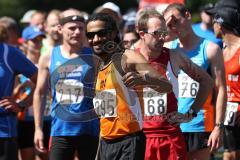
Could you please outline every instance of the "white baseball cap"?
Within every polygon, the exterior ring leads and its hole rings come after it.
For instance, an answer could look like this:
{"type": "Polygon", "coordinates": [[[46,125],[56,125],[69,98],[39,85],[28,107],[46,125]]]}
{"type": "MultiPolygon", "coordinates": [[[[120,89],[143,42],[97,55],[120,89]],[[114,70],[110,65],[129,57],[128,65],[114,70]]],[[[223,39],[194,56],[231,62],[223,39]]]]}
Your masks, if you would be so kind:
{"type": "Polygon", "coordinates": [[[37,11],[35,10],[28,10],[23,16],[20,21],[22,23],[30,23],[30,22],[32,15],[37,11]]]}

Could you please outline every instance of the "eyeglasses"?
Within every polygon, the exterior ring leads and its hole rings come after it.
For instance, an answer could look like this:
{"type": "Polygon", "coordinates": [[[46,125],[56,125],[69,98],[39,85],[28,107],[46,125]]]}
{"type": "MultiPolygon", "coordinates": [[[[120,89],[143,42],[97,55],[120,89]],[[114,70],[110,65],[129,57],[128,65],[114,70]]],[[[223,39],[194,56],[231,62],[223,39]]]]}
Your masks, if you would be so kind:
{"type": "Polygon", "coordinates": [[[156,30],[152,32],[144,32],[150,34],[156,37],[161,37],[165,38],[168,34],[168,31],[165,29],[160,29],[156,30]]]}
{"type": "Polygon", "coordinates": [[[86,37],[89,39],[93,39],[95,35],[99,36],[100,37],[104,37],[110,32],[112,31],[105,29],[101,29],[103,30],[100,30],[96,32],[88,32],[86,33],[86,37]]]}

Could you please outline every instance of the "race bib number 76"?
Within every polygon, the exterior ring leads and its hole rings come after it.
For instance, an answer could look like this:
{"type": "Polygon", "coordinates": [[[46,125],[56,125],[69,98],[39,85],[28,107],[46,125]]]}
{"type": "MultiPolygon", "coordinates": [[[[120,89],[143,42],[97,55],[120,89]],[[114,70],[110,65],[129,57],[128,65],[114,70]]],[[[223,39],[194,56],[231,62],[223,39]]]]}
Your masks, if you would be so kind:
{"type": "Polygon", "coordinates": [[[179,74],[178,78],[179,90],[179,97],[188,98],[196,98],[197,93],[199,89],[199,83],[194,80],[186,74],[179,74]]]}

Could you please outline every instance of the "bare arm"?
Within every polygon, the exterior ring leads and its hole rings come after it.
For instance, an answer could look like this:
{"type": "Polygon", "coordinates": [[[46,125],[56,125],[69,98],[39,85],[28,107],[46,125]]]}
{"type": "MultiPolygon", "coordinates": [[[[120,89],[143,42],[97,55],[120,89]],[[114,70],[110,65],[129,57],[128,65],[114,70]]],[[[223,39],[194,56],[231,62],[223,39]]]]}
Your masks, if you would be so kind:
{"type": "Polygon", "coordinates": [[[179,70],[183,70],[186,74],[199,83],[199,89],[194,102],[191,107],[191,108],[197,112],[200,110],[207,98],[209,93],[213,86],[213,81],[209,74],[200,67],[195,64],[185,55],[177,50],[172,50],[170,56],[171,60],[171,64],[173,64],[176,76],[179,70]]]}
{"type": "MultiPolygon", "coordinates": [[[[211,68],[211,74],[214,80],[214,89],[216,97],[214,97],[216,100],[216,104],[215,102],[216,107],[215,112],[215,123],[218,124],[223,123],[224,119],[225,112],[227,99],[226,85],[225,72],[223,56],[220,48],[215,44],[211,42],[210,42],[207,47],[207,55],[210,62],[211,68]]],[[[219,126],[215,126],[210,136],[208,141],[208,145],[211,147],[211,151],[220,147],[221,143],[221,133],[222,135],[221,129],[219,126]]]]}
{"type": "Polygon", "coordinates": [[[48,67],[49,61],[49,57],[47,54],[45,57],[45,55],[41,57],[39,61],[39,71],[36,88],[34,94],[33,111],[34,111],[35,129],[42,128],[42,122],[43,112],[44,108],[41,108],[41,97],[43,97],[45,93],[46,95],[48,82],[49,71],[48,67]]]}
{"type": "Polygon", "coordinates": [[[41,57],[40,56],[39,65],[39,71],[36,88],[34,93],[33,110],[34,114],[35,132],[34,140],[35,146],[38,151],[43,152],[45,151],[43,143],[43,134],[42,130],[43,120],[43,114],[44,108],[42,108],[41,102],[41,98],[46,94],[47,90],[48,81],[49,75],[49,71],[50,55],[45,55],[41,57]]]}
{"type": "Polygon", "coordinates": [[[226,106],[227,98],[226,86],[225,71],[224,62],[222,52],[220,48],[215,44],[211,42],[210,42],[207,47],[207,55],[211,65],[211,74],[214,81],[214,87],[216,94],[216,116],[215,121],[216,123],[220,123],[224,121],[225,110],[226,106]]]}
{"type": "Polygon", "coordinates": [[[147,85],[150,87],[151,87],[161,93],[164,93],[172,91],[172,86],[170,82],[159,72],[152,68],[145,58],[140,54],[138,54],[131,50],[126,50],[123,56],[122,61],[123,70],[126,72],[135,72],[139,73],[142,78],[143,79],[144,79],[143,85],[147,85]]]}

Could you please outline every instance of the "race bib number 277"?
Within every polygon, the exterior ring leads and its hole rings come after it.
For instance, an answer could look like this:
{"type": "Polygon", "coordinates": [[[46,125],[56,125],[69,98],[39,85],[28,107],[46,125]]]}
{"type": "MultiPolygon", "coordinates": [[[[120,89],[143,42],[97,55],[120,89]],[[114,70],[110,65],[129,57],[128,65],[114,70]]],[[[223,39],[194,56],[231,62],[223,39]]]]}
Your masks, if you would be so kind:
{"type": "Polygon", "coordinates": [[[76,104],[81,102],[83,98],[83,85],[80,81],[73,79],[61,79],[57,82],[56,87],[56,96],[57,102],[59,102],[61,104],[76,104]]]}

